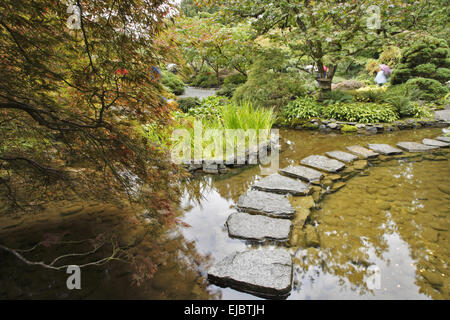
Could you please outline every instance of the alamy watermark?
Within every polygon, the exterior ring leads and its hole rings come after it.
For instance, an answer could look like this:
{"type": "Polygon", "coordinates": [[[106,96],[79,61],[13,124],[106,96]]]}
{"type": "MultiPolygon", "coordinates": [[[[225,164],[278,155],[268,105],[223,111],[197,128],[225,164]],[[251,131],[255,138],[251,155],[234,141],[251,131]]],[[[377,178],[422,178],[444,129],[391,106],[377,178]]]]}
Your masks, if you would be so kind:
{"type": "Polygon", "coordinates": [[[67,278],[66,285],[69,290],[77,289],[80,290],[81,288],[81,270],[79,266],[75,265],[69,265],[66,271],[67,274],[72,274],[67,278]]]}
{"type": "Polygon", "coordinates": [[[67,13],[71,14],[68,18],[66,22],[67,27],[72,30],[76,30],[81,28],[81,10],[79,6],[73,0],[69,0],[66,2],[67,8],[67,13]]]}

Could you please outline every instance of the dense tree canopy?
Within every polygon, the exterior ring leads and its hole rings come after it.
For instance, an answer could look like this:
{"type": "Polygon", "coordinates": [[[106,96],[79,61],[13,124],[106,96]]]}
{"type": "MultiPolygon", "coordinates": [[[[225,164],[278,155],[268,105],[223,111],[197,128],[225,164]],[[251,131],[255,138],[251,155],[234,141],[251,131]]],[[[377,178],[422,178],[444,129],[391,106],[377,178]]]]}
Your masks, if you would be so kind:
{"type": "Polygon", "coordinates": [[[168,124],[170,107],[162,97],[162,87],[156,80],[158,76],[153,66],[158,66],[170,53],[171,43],[158,38],[172,9],[168,1],[123,0],[116,1],[104,0],[74,1],[72,12],[80,12],[78,24],[76,15],[71,17],[66,1],[52,1],[2,0],[0,10],[0,71],[3,75],[0,79],[0,189],[9,201],[10,207],[26,209],[30,205],[55,195],[42,192],[49,184],[60,184],[58,190],[71,190],[83,196],[100,195],[111,198],[126,198],[142,204],[155,214],[161,210],[167,210],[158,217],[165,217],[170,210],[175,167],[168,161],[165,150],[145,131],[145,127],[159,128],[168,124]]]}

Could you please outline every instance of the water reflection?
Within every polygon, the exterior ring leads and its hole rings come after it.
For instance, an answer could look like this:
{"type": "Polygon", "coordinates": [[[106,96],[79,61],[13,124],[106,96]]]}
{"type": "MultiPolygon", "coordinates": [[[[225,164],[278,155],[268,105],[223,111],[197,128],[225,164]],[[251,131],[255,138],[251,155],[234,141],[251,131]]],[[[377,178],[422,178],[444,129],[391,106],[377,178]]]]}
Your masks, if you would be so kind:
{"type": "MultiPolygon", "coordinates": [[[[321,246],[308,248],[302,240],[290,248],[295,257],[294,289],[288,299],[327,299],[332,298],[363,299],[380,298],[388,299],[411,298],[424,299],[429,298],[440,299],[449,297],[447,265],[448,257],[448,210],[450,206],[448,194],[448,158],[440,159],[446,161],[422,161],[424,157],[417,157],[409,161],[399,160],[383,162],[368,170],[368,174],[353,178],[337,193],[327,196],[321,204],[321,209],[315,210],[306,223],[315,227],[321,246]],[[375,266],[380,269],[380,289],[368,286],[369,271],[375,266]],[[433,229],[432,225],[441,229],[433,229]]],[[[248,248],[252,244],[229,238],[224,224],[236,201],[260,175],[259,166],[254,166],[222,176],[196,178],[203,184],[207,184],[211,187],[197,205],[193,204],[191,197],[186,195],[184,220],[194,227],[182,231],[185,237],[196,242],[200,252],[217,259],[236,250],[248,248]]],[[[302,158],[312,154],[322,154],[327,151],[343,149],[347,144],[388,143],[394,145],[399,141],[419,141],[426,137],[431,138],[439,134],[439,129],[411,132],[399,132],[375,136],[346,136],[282,130],[281,135],[282,152],[280,157],[281,167],[298,163],[302,158]]],[[[246,299],[254,297],[229,289],[220,289],[223,299],[246,299]]]]}

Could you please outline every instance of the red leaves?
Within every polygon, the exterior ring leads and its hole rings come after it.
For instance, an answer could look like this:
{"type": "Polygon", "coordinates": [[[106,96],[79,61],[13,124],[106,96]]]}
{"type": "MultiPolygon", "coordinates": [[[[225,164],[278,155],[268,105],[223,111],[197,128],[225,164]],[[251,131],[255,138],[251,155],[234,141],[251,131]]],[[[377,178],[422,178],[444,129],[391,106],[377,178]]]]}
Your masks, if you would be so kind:
{"type": "Polygon", "coordinates": [[[129,73],[129,71],[127,69],[123,68],[118,68],[115,73],[115,74],[123,76],[126,75],[130,74],[129,73]]]}

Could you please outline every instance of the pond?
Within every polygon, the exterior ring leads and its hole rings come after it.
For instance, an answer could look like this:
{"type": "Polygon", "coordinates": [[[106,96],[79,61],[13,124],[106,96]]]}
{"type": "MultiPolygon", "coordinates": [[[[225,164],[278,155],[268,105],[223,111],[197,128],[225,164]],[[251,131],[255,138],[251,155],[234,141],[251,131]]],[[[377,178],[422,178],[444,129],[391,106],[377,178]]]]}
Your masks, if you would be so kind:
{"type": "MultiPolygon", "coordinates": [[[[345,186],[335,193],[327,195],[312,212],[307,223],[316,227],[320,245],[306,248],[302,242],[291,244],[290,250],[294,257],[294,278],[293,289],[288,299],[450,299],[448,261],[450,251],[449,228],[450,189],[448,153],[445,157],[428,160],[426,156],[407,160],[390,160],[370,167],[357,176],[347,181],[345,186]],[[381,282],[379,288],[369,289],[365,280],[369,266],[378,267],[381,282]]],[[[1,284],[0,298],[66,298],[215,299],[256,299],[260,298],[228,288],[221,288],[206,282],[206,268],[214,260],[237,251],[264,246],[274,247],[286,245],[274,243],[265,245],[230,238],[224,223],[238,199],[261,174],[259,166],[234,169],[225,175],[195,177],[186,182],[181,208],[181,219],[185,224],[167,233],[164,248],[169,253],[152,280],[140,287],[131,286],[121,267],[116,264],[106,265],[87,272],[83,293],[68,292],[56,283],[51,272],[21,266],[15,258],[1,254],[0,279],[1,284]]],[[[280,168],[292,164],[297,165],[303,157],[335,150],[343,150],[350,145],[374,143],[387,143],[393,145],[400,141],[420,141],[424,138],[433,138],[440,134],[441,129],[424,129],[415,131],[400,131],[372,136],[328,134],[306,131],[280,130],[280,168]]]]}

